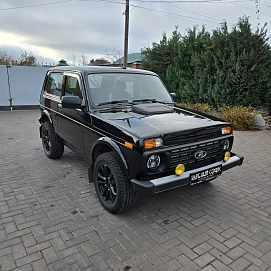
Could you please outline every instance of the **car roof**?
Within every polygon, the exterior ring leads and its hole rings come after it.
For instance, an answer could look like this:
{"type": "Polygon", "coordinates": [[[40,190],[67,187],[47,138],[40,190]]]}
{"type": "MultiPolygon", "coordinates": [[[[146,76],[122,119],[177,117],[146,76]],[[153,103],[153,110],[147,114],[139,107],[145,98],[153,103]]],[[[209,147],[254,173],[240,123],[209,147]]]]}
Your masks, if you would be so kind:
{"type": "Polygon", "coordinates": [[[55,66],[57,67],[50,68],[49,71],[67,71],[80,72],[84,74],[93,73],[103,73],[107,72],[112,73],[118,72],[116,73],[129,73],[136,74],[157,75],[156,73],[149,71],[140,69],[128,68],[121,67],[103,66],[55,66]]]}

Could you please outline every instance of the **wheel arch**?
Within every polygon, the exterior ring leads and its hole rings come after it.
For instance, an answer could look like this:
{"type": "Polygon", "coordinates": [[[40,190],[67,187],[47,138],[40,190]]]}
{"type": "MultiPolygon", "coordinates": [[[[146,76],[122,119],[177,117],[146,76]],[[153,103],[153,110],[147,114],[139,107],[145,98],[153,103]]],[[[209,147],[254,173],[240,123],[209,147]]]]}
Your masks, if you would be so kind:
{"type": "Polygon", "coordinates": [[[128,169],[128,165],[126,160],[118,145],[111,139],[107,137],[102,137],[98,139],[94,142],[94,143],[91,150],[91,160],[93,165],[94,163],[97,158],[101,153],[108,152],[112,151],[118,154],[124,165],[127,171],[128,169]]]}
{"type": "Polygon", "coordinates": [[[39,117],[39,121],[41,125],[39,128],[40,138],[42,138],[42,127],[43,123],[46,123],[44,122],[49,121],[53,127],[53,122],[51,117],[48,111],[47,110],[43,110],[40,119],[39,117]]]}
{"type": "Polygon", "coordinates": [[[43,110],[42,113],[40,120],[40,122],[41,124],[45,122],[46,121],[50,121],[51,124],[53,124],[52,118],[51,117],[48,111],[47,110],[43,110]]]}

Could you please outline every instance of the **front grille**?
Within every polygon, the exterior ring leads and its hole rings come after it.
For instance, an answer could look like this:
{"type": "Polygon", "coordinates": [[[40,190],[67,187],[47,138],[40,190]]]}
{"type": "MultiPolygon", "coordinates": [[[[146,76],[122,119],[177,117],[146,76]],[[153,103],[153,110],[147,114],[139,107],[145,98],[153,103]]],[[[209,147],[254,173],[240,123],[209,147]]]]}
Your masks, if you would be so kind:
{"type": "Polygon", "coordinates": [[[221,136],[221,129],[218,130],[216,127],[210,127],[212,128],[207,128],[199,130],[199,129],[192,131],[172,134],[170,135],[166,135],[164,138],[164,146],[176,146],[178,145],[192,143],[198,141],[202,141],[207,140],[211,138],[216,138],[221,136]]]}
{"type": "Polygon", "coordinates": [[[200,142],[186,146],[181,146],[170,151],[170,169],[174,169],[178,164],[184,164],[187,170],[191,170],[195,168],[213,163],[221,160],[223,152],[223,139],[216,139],[216,140],[200,142]],[[195,158],[195,152],[202,151],[206,152],[206,156],[201,158],[195,158]]]}

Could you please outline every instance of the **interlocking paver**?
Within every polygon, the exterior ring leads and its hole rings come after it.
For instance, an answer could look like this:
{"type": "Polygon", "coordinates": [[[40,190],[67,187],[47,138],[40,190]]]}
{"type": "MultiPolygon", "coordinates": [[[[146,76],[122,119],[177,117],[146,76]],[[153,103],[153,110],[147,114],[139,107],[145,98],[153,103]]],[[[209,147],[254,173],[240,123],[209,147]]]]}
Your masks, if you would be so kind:
{"type": "Polygon", "coordinates": [[[270,267],[270,263],[269,265],[268,263],[249,253],[248,253],[243,256],[245,258],[252,263],[253,263],[254,266],[256,266],[261,269],[264,270],[268,269],[270,267]]]}
{"type": "Polygon", "coordinates": [[[11,247],[12,252],[14,260],[15,259],[17,259],[23,257],[27,255],[25,248],[23,245],[23,244],[20,243],[20,244],[15,245],[11,247]]]}
{"type": "Polygon", "coordinates": [[[227,256],[234,260],[238,259],[240,257],[246,253],[247,251],[243,249],[240,247],[236,247],[230,250],[230,251],[226,253],[227,256]]]}
{"type": "Polygon", "coordinates": [[[0,254],[0,270],[55,271],[65,270],[102,271],[142,270],[146,271],[165,270],[188,271],[194,270],[211,271],[220,270],[231,271],[244,270],[248,271],[271,270],[271,160],[269,147],[271,140],[271,131],[247,132],[235,132],[234,151],[245,156],[245,160],[242,166],[223,173],[216,181],[206,184],[173,190],[146,198],[140,195],[136,206],[129,212],[123,215],[116,216],[104,211],[97,198],[93,185],[88,183],[87,169],[88,163],[66,148],[62,159],[50,160],[44,154],[39,137],[38,110],[30,111],[0,111],[0,254]]]}
{"type": "Polygon", "coordinates": [[[226,265],[228,265],[233,262],[233,260],[227,256],[228,255],[222,253],[218,250],[214,248],[215,249],[210,250],[209,253],[211,254],[226,265]]]}
{"type": "Polygon", "coordinates": [[[247,269],[252,263],[244,258],[242,257],[241,257],[232,263],[230,265],[231,268],[236,271],[242,271],[247,269]]]}

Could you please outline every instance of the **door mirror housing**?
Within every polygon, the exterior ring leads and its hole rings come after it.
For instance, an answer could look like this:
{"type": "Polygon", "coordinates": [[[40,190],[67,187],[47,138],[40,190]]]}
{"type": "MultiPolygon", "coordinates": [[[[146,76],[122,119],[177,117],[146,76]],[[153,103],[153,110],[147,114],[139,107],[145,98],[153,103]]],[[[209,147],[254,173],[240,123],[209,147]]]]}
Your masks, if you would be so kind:
{"type": "Polygon", "coordinates": [[[80,96],[63,96],[61,99],[61,103],[63,108],[68,108],[72,109],[81,108],[82,106],[82,100],[78,97],[80,96]]]}
{"type": "Polygon", "coordinates": [[[176,93],[172,92],[173,93],[169,93],[171,97],[173,102],[175,102],[177,100],[177,96],[176,93]]]}

